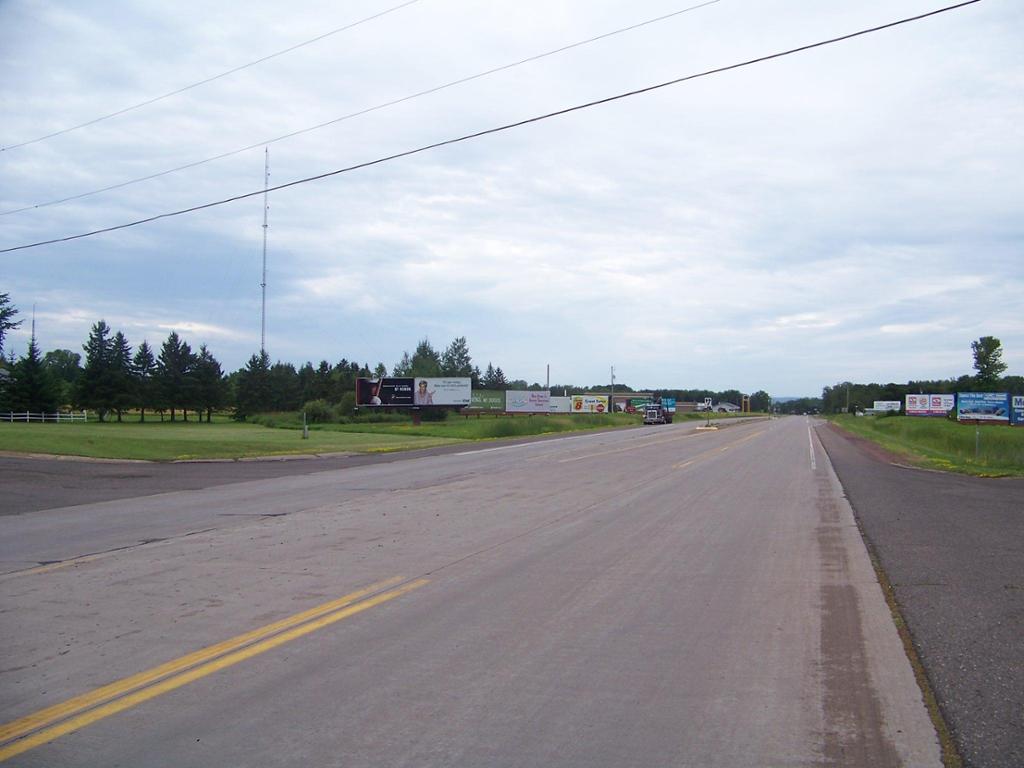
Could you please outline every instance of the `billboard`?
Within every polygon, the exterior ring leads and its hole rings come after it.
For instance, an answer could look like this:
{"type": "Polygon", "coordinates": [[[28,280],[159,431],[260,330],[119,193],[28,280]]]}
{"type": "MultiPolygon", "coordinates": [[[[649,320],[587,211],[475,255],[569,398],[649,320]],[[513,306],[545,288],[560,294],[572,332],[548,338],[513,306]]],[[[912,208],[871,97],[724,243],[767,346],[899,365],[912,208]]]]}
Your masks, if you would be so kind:
{"type": "Polygon", "coordinates": [[[874,411],[891,411],[898,412],[901,407],[901,403],[898,401],[874,401],[873,408],[874,411]]]}
{"type": "Polygon", "coordinates": [[[549,413],[570,413],[572,409],[571,406],[571,397],[565,396],[566,397],[551,396],[549,402],[549,413]]]}
{"type": "Polygon", "coordinates": [[[475,409],[504,412],[505,408],[505,391],[474,390],[471,394],[471,398],[470,407],[475,409]]]}
{"type": "Polygon", "coordinates": [[[661,399],[662,405],[667,412],[672,413],[676,413],[676,405],[677,401],[676,398],[664,397],[661,399]]]}
{"type": "Polygon", "coordinates": [[[571,409],[573,413],[604,413],[608,412],[608,396],[582,395],[573,395],[571,398],[571,409]]]}
{"type": "Polygon", "coordinates": [[[1009,422],[1010,399],[1008,393],[957,393],[957,416],[958,420],[1002,422],[1009,422]]]}
{"type": "Polygon", "coordinates": [[[510,413],[548,413],[550,409],[550,391],[506,391],[506,411],[510,413]]]}
{"type": "Polygon", "coordinates": [[[1010,424],[1017,426],[1024,426],[1024,396],[1014,395],[1011,399],[1011,413],[1010,424]]]}
{"type": "Polygon", "coordinates": [[[905,401],[906,405],[906,414],[912,416],[944,416],[955,407],[955,396],[951,394],[919,394],[915,395],[906,395],[905,401]]]}
{"type": "Polygon", "coordinates": [[[459,406],[469,405],[471,401],[471,378],[461,378],[393,377],[378,379],[357,379],[356,394],[357,405],[374,407],[383,406],[397,407],[450,405],[459,406]]]}

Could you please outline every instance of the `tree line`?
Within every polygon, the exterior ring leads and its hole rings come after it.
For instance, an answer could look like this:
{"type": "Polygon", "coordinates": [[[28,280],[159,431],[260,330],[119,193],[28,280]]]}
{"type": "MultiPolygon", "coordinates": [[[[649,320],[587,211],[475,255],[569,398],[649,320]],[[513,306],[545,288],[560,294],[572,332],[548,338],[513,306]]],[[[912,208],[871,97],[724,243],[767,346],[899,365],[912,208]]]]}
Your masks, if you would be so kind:
{"type": "Polygon", "coordinates": [[[1004,392],[1017,395],[1024,395],[1024,376],[1004,376],[1007,366],[1002,359],[1003,348],[1000,340],[992,336],[984,336],[971,343],[975,374],[965,374],[955,378],[932,380],[911,380],[905,384],[889,383],[885,384],[869,383],[840,382],[823,388],[820,407],[824,413],[854,412],[871,408],[876,400],[898,401],[904,403],[907,394],[951,394],[959,392],[1004,392]]]}

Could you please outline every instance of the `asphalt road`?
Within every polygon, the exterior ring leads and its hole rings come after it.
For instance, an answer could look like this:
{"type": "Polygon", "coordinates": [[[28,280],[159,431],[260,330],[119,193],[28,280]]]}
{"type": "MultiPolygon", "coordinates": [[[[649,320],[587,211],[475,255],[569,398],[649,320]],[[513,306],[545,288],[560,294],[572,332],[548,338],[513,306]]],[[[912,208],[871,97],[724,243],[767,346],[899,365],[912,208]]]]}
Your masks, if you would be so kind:
{"type": "Polygon", "coordinates": [[[973,478],[895,466],[880,451],[829,426],[818,431],[864,531],[892,585],[897,601],[967,768],[1024,767],[1024,480],[973,478]]]}
{"type": "Polygon", "coordinates": [[[889,766],[939,766],[938,744],[848,504],[826,456],[804,419],[733,425],[713,434],[682,424],[427,456],[385,463],[0,517],[0,648],[0,759],[20,766],[433,766],[889,766]]]}

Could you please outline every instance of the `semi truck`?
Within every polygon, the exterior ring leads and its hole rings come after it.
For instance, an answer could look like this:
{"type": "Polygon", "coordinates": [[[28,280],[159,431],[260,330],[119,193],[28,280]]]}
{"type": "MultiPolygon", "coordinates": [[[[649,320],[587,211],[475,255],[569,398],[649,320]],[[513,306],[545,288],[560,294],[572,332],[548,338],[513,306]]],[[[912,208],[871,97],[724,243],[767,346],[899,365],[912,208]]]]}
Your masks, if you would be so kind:
{"type": "Polygon", "coordinates": [[[645,425],[650,424],[672,424],[672,413],[665,408],[660,402],[655,403],[650,403],[644,406],[643,415],[643,422],[645,425]]]}

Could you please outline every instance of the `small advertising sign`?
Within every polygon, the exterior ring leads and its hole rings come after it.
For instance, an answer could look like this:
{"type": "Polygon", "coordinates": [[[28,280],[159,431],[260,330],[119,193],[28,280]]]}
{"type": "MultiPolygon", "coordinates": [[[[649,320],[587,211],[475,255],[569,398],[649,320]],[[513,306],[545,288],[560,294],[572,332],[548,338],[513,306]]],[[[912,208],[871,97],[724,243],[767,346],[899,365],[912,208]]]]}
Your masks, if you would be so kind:
{"type": "Polygon", "coordinates": [[[890,411],[898,412],[901,407],[901,403],[898,401],[874,401],[873,410],[881,412],[890,411]]]}
{"type": "Polygon", "coordinates": [[[549,413],[570,413],[572,409],[571,404],[573,398],[566,396],[551,396],[549,404],[549,413]]]}
{"type": "Polygon", "coordinates": [[[572,413],[606,413],[608,410],[608,396],[580,395],[572,395],[572,413]]]}
{"type": "Polygon", "coordinates": [[[1013,395],[1011,399],[1011,416],[1010,423],[1015,426],[1024,426],[1024,396],[1013,395]]]}
{"type": "Polygon", "coordinates": [[[1010,400],[1008,394],[1004,393],[957,393],[957,420],[977,421],[1009,422],[1010,400]]]}
{"type": "Polygon", "coordinates": [[[505,392],[501,391],[475,390],[471,392],[471,398],[470,407],[475,409],[504,412],[505,408],[505,392]]]}
{"type": "Polygon", "coordinates": [[[912,416],[944,416],[955,407],[955,396],[951,394],[919,394],[915,395],[906,395],[906,414],[912,416]]]}
{"type": "Polygon", "coordinates": [[[506,411],[510,413],[548,413],[550,409],[550,391],[507,391],[506,396],[506,411]]]}

